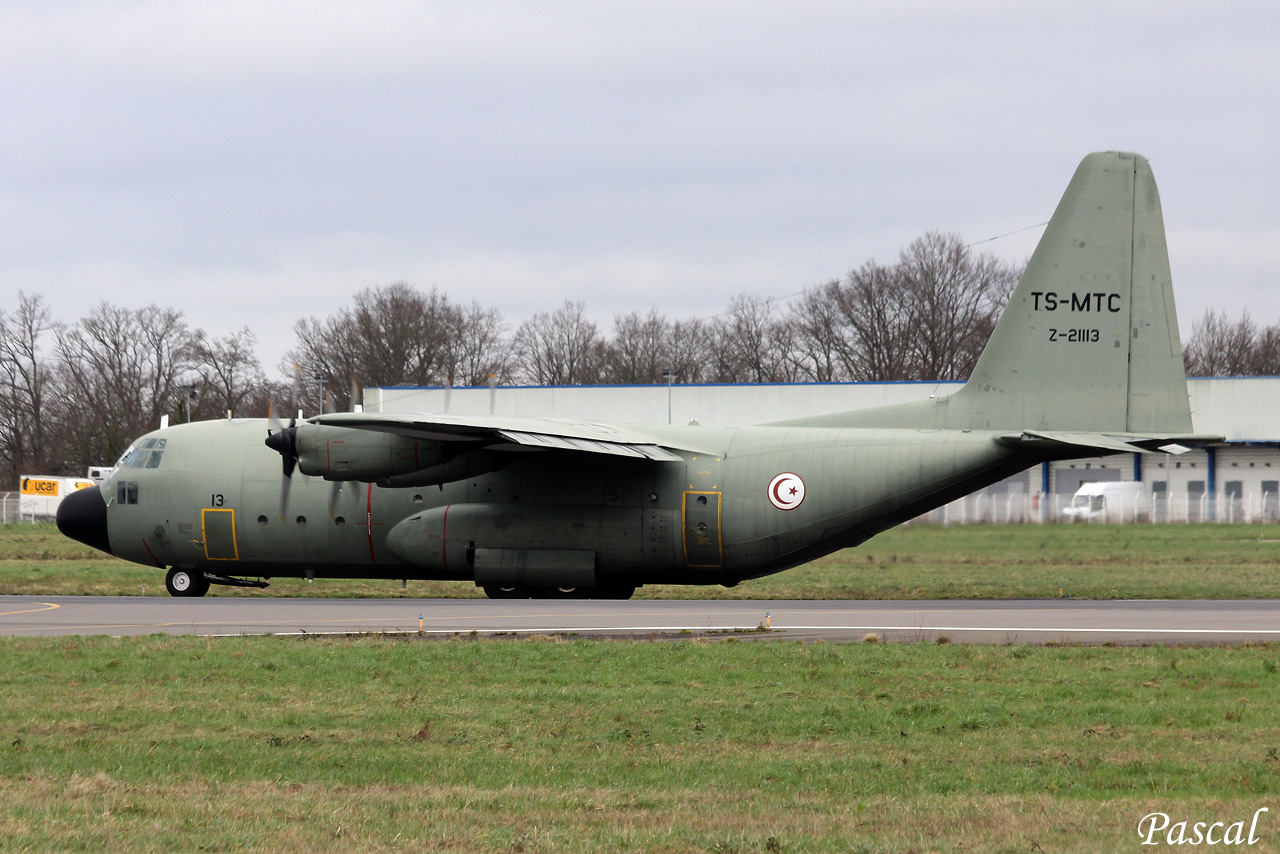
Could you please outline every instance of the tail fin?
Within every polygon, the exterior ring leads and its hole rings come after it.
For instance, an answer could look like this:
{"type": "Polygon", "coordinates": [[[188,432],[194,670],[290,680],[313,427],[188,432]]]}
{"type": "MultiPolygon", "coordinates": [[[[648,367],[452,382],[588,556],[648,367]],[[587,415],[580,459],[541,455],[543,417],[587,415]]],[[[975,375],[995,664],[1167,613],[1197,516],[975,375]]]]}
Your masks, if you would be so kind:
{"type": "Polygon", "coordinates": [[[1140,433],[1190,432],[1191,421],[1159,195],[1147,160],[1134,153],[1104,152],[1086,156],[1071,181],[967,384],[948,401],[946,424],[983,429],[1022,429],[1140,433]]]}
{"type": "Polygon", "coordinates": [[[1089,154],[1079,166],[966,385],[947,397],[782,422],[814,426],[940,428],[1094,434],[1137,434],[1191,437],[1192,425],[1159,196],[1147,160],[1133,153],[1108,152],[1089,154]]]}

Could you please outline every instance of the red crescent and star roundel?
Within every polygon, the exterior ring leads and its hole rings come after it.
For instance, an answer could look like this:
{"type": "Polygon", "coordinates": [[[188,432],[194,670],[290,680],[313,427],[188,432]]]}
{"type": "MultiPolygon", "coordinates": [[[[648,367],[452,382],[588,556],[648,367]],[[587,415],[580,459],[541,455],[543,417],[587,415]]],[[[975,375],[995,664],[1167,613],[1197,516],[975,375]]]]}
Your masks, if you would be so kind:
{"type": "Polygon", "coordinates": [[[803,502],[805,495],[805,485],[802,479],[797,474],[790,472],[785,472],[775,476],[769,483],[767,494],[770,502],[778,509],[788,511],[796,508],[803,502]]]}

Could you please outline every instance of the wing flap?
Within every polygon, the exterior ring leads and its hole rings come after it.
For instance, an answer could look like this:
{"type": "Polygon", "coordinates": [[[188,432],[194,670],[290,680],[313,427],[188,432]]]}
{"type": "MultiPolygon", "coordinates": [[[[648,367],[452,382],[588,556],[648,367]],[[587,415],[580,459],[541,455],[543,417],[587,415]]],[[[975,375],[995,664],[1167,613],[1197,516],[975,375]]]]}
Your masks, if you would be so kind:
{"type": "Polygon", "coordinates": [[[499,434],[514,443],[527,446],[578,451],[663,461],[680,462],[683,458],[657,445],[614,442],[574,437],[506,430],[500,430],[499,434]]]}

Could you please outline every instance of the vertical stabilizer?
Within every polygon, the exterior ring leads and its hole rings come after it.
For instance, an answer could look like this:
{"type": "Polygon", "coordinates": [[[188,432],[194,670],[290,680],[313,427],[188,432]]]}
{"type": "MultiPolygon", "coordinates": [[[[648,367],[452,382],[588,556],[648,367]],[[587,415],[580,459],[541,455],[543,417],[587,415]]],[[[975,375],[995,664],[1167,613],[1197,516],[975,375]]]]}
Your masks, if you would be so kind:
{"type": "Polygon", "coordinates": [[[1134,153],[1105,152],[1088,155],[1080,164],[967,384],[948,401],[943,418],[948,427],[1125,432],[1190,432],[1191,422],[1160,202],[1148,162],[1134,153]]]}

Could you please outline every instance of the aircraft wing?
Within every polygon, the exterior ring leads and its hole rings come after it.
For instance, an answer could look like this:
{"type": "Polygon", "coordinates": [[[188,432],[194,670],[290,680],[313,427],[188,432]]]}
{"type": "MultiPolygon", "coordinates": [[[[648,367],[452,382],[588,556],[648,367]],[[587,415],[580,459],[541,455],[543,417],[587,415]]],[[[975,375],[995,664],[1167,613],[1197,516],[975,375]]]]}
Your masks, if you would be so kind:
{"type": "MultiPolygon", "coordinates": [[[[487,450],[510,451],[565,450],[664,461],[679,462],[685,459],[672,450],[673,446],[640,428],[618,426],[594,422],[536,418],[429,415],[384,413],[333,413],[308,419],[311,423],[392,434],[444,443],[453,442],[477,443],[487,450]]],[[[714,453],[709,448],[680,447],[676,449],[700,453],[714,453]]]]}
{"type": "Polygon", "coordinates": [[[1004,446],[1046,451],[1069,450],[1078,456],[1080,450],[1096,450],[1099,454],[1120,453],[1161,453],[1182,454],[1193,448],[1224,441],[1224,436],[1203,434],[1122,434],[1071,432],[1049,432],[1025,430],[1019,433],[1006,434],[998,437],[997,441],[1004,446]]]}

